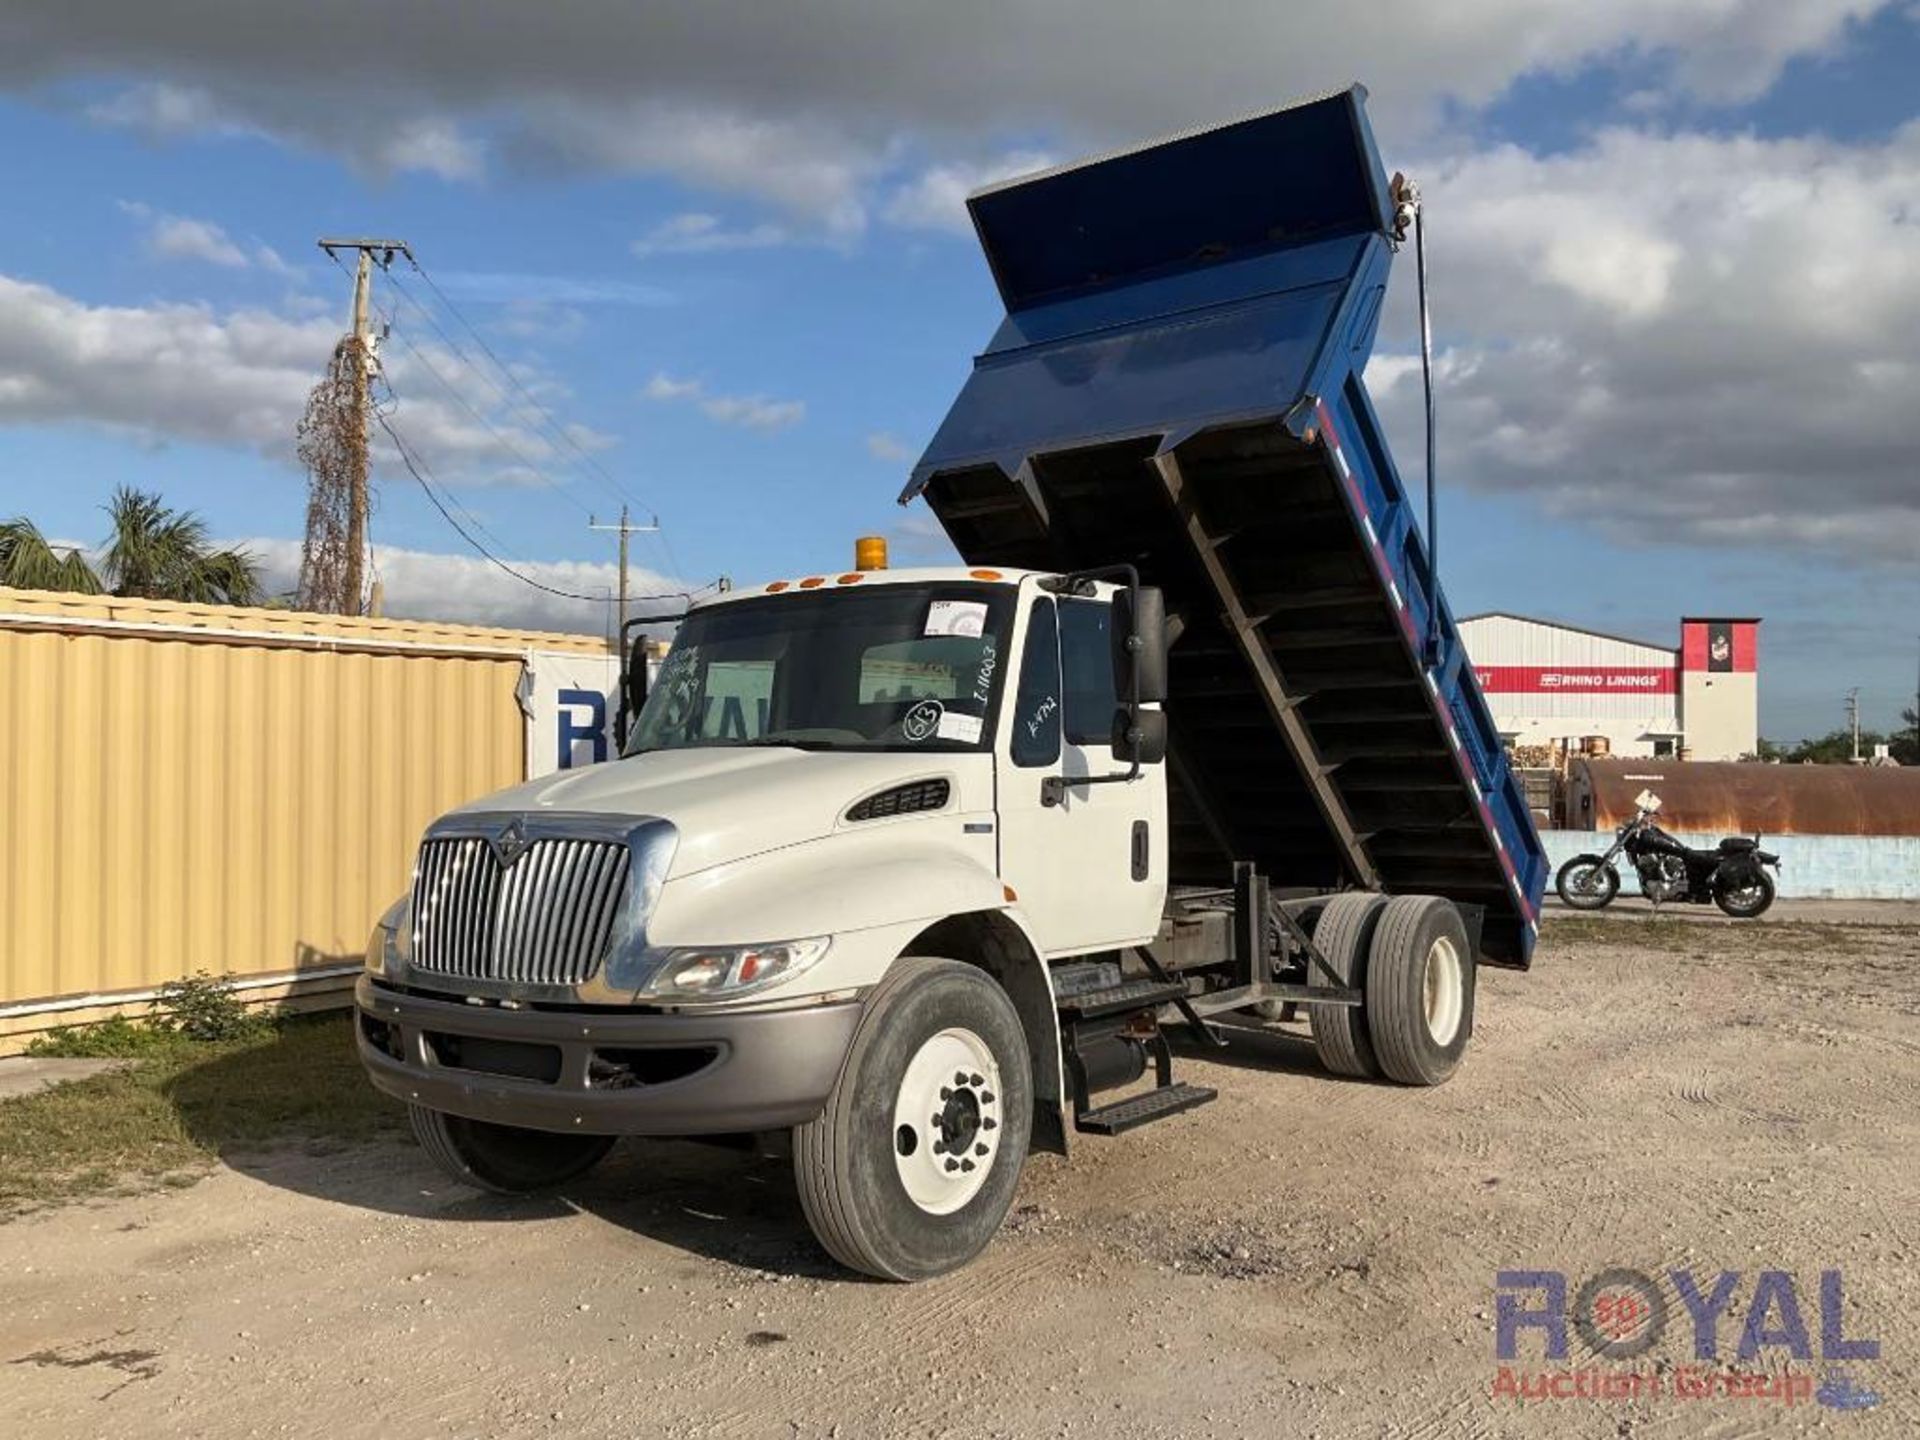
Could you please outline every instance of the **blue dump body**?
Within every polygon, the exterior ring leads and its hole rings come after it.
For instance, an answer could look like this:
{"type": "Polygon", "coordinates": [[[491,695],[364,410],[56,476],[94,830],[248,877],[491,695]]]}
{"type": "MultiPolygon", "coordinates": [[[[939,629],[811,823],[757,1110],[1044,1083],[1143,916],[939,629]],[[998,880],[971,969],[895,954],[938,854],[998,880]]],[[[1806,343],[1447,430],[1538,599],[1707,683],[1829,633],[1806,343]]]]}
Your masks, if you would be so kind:
{"type": "Polygon", "coordinates": [[[1389,892],[1438,894],[1483,907],[1482,959],[1523,969],[1529,963],[1549,865],[1446,604],[1361,376],[1373,344],[1394,250],[1388,186],[1357,88],[1295,107],[992,188],[970,199],[970,212],[1008,313],[913,474],[902,503],[922,494],[967,562],[1063,570],[1130,562],[1163,591],[1179,629],[1171,651],[1172,872],[1176,883],[1221,884],[1230,860],[1253,860],[1277,887],[1377,886],[1389,892]]]}

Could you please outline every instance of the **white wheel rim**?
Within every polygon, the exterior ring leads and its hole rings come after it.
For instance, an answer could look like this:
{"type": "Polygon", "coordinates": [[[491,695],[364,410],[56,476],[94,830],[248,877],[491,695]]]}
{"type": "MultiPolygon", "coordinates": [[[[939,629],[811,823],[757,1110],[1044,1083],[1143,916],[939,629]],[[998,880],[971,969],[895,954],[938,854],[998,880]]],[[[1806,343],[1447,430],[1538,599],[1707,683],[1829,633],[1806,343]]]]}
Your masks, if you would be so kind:
{"type": "Polygon", "coordinates": [[[980,1190],[991,1171],[1003,1133],[1001,1072],[986,1042],[970,1029],[952,1028],[937,1033],[922,1044],[905,1069],[896,1099],[891,1140],[896,1168],[907,1195],[922,1210],[933,1215],[949,1215],[966,1205],[980,1190]]]}
{"type": "Polygon", "coordinates": [[[1441,937],[1434,941],[1427,954],[1423,983],[1425,1019],[1430,1035],[1436,1044],[1443,1046],[1450,1044],[1459,1030],[1464,1010],[1464,991],[1463,970],[1460,955],[1449,939],[1441,937]]]}

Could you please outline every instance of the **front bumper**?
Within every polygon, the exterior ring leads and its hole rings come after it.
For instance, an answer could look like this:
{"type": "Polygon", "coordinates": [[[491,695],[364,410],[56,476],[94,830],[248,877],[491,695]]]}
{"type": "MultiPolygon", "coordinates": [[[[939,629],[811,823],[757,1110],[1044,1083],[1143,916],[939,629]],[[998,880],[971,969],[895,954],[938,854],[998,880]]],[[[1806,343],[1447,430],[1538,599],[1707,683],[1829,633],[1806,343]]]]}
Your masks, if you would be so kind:
{"type": "Polygon", "coordinates": [[[787,1127],[817,1118],[838,1076],[862,1008],[857,1001],[801,1009],[624,1014],[602,1011],[512,1010],[419,996],[390,988],[362,975],[355,988],[358,1051],[376,1088],[402,1101],[475,1120],[557,1132],[658,1136],[746,1132],[787,1127]]]}

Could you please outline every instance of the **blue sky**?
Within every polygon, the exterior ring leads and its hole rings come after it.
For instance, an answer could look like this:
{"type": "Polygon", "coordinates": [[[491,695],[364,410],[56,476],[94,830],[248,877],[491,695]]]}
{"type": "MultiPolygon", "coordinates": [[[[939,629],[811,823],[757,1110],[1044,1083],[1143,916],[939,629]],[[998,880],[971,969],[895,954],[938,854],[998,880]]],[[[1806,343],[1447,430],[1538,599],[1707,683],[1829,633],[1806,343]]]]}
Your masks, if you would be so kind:
{"type": "MultiPolygon", "coordinates": [[[[1085,4],[992,4],[972,17],[825,0],[774,20],[750,5],[541,6],[477,0],[450,37],[420,7],[325,3],[270,35],[235,0],[186,0],[163,25],[134,5],[115,23],[26,0],[0,22],[0,174],[12,223],[0,228],[0,506],[63,538],[95,540],[114,485],[153,487],[290,572],[305,504],[292,427],[347,308],[348,279],[314,248],[323,233],[405,237],[459,314],[404,266],[375,293],[391,320],[392,420],[516,566],[566,589],[610,584],[611,539],[586,530],[627,495],[666,532],[635,540],[646,584],[789,574],[843,564],[857,533],[892,533],[899,560],[944,557],[943,541],[892,498],[1001,312],[957,201],[977,181],[1363,79],[1389,164],[1415,172],[1428,192],[1441,372],[1442,562],[1455,609],[1536,613],[1673,643],[1681,613],[1762,614],[1762,730],[1789,737],[1838,726],[1850,686],[1879,727],[1910,703],[1920,651],[1920,474],[1919,9],[1869,0],[1732,0],[1711,10],[1625,2],[1597,15],[1509,0],[1426,10],[1204,3],[1183,22],[1085,4]],[[546,415],[501,381],[461,321],[472,323],[546,415]]],[[[537,594],[476,559],[390,456],[380,465],[375,552],[395,610],[592,629],[605,609],[537,594]]],[[[1372,382],[1411,482],[1421,453],[1405,266],[1372,382]]]]}

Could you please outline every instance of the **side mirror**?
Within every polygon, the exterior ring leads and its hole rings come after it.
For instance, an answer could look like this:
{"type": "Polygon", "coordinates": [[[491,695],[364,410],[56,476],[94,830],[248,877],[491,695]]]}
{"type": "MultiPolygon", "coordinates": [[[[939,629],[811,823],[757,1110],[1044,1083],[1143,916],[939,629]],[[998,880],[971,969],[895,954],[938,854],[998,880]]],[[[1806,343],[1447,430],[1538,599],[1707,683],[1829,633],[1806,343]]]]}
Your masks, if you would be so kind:
{"type": "Polygon", "coordinates": [[[1146,765],[1157,763],[1166,757],[1168,739],[1168,722],[1164,711],[1142,710],[1135,716],[1122,707],[1113,714],[1112,745],[1116,761],[1146,765]]]}
{"type": "Polygon", "coordinates": [[[1123,700],[1136,693],[1132,687],[1137,683],[1137,699],[1143,703],[1156,703],[1167,699],[1167,647],[1164,593],[1157,587],[1142,586],[1131,595],[1125,589],[1114,595],[1111,631],[1114,649],[1114,673],[1116,692],[1123,700]]]}
{"type": "Polygon", "coordinates": [[[644,633],[636,636],[626,656],[626,661],[621,679],[624,711],[629,725],[637,721],[647,697],[649,684],[647,647],[647,640],[644,633]]]}

